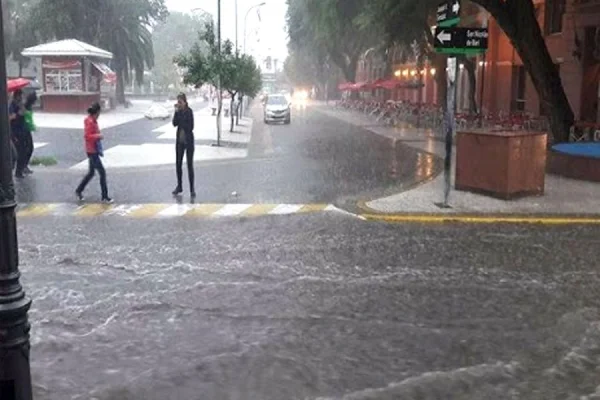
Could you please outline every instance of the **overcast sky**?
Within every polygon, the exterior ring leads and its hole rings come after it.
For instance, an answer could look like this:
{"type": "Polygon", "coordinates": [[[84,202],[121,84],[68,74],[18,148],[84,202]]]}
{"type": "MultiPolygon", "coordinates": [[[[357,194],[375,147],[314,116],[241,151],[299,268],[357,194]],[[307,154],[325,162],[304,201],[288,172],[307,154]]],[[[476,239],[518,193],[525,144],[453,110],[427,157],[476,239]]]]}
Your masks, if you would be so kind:
{"type": "MultiPolygon", "coordinates": [[[[265,2],[264,6],[260,7],[260,21],[255,8],[248,14],[246,39],[248,52],[259,58],[264,58],[269,55],[282,61],[287,57],[287,38],[285,19],[287,6],[285,0],[238,0],[238,42],[241,50],[244,43],[244,24],[245,16],[252,6],[265,2]]],[[[216,18],[217,10],[217,0],[164,0],[170,11],[189,12],[195,8],[201,8],[216,18]]],[[[235,42],[235,0],[221,0],[222,26],[222,38],[228,38],[235,42]]]]}

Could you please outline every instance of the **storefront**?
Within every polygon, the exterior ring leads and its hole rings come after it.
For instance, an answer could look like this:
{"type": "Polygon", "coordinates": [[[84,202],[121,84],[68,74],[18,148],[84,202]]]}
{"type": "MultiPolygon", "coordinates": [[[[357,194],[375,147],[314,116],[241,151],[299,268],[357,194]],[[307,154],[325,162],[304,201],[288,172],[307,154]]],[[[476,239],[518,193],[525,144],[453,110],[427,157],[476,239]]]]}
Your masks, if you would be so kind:
{"type": "Polygon", "coordinates": [[[69,39],[45,44],[25,49],[22,54],[27,57],[42,58],[42,88],[41,99],[42,109],[47,112],[64,113],[84,113],[92,102],[100,102],[104,108],[113,108],[115,104],[116,75],[108,66],[106,62],[112,59],[112,53],[73,39],[69,39]]]}

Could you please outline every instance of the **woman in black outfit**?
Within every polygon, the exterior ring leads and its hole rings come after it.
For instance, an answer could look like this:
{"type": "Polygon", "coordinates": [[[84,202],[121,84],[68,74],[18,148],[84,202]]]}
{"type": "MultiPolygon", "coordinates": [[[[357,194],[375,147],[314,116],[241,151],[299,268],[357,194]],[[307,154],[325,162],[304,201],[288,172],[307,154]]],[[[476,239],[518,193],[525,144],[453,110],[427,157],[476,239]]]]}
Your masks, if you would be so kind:
{"type": "Polygon", "coordinates": [[[185,94],[181,93],[177,96],[177,104],[174,106],[176,110],[173,119],[173,125],[177,128],[176,143],[176,165],[177,185],[172,195],[179,195],[183,192],[182,181],[182,166],[184,153],[186,157],[191,197],[196,197],[194,182],[194,171],[193,167],[194,159],[195,142],[193,130],[194,130],[194,119],[193,110],[189,107],[185,94]]]}

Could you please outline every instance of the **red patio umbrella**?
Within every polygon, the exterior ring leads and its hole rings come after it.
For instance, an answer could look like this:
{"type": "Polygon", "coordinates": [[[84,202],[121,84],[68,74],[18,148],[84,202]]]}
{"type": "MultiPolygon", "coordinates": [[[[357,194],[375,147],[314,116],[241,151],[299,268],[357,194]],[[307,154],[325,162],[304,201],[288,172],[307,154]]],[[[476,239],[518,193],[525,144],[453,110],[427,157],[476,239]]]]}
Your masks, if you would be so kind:
{"type": "Polygon", "coordinates": [[[7,81],[7,90],[10,94],[11,93],[17,90],[27,87],[31,82],[29,79],[21,78],[15,78],[17,79],[12,79],[7,81]]]}
{"type": "Polygon", "coordinates": [[[378,82],[377,87],[380,88],[391,90],[395,88],[401,84],[401,82],[397,80],[393,79],[389,79],[387,80],[383,80],[380,82],[378,82]]]}

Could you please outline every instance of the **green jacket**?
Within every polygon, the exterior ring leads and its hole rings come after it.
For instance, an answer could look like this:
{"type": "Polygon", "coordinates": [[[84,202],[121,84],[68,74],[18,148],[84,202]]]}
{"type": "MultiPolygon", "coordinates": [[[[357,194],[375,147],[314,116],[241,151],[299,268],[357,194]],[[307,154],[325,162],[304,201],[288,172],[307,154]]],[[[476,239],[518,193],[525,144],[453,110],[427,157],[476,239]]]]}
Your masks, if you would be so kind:
{"type": "Polygon", "coordinates": [[[31,132],[35,132],[37,129],[34,122],[33,116],[33,112],[30,110],[25,110],[24,117],[25,121],[25,125],[28,131],[31,132]]]}

